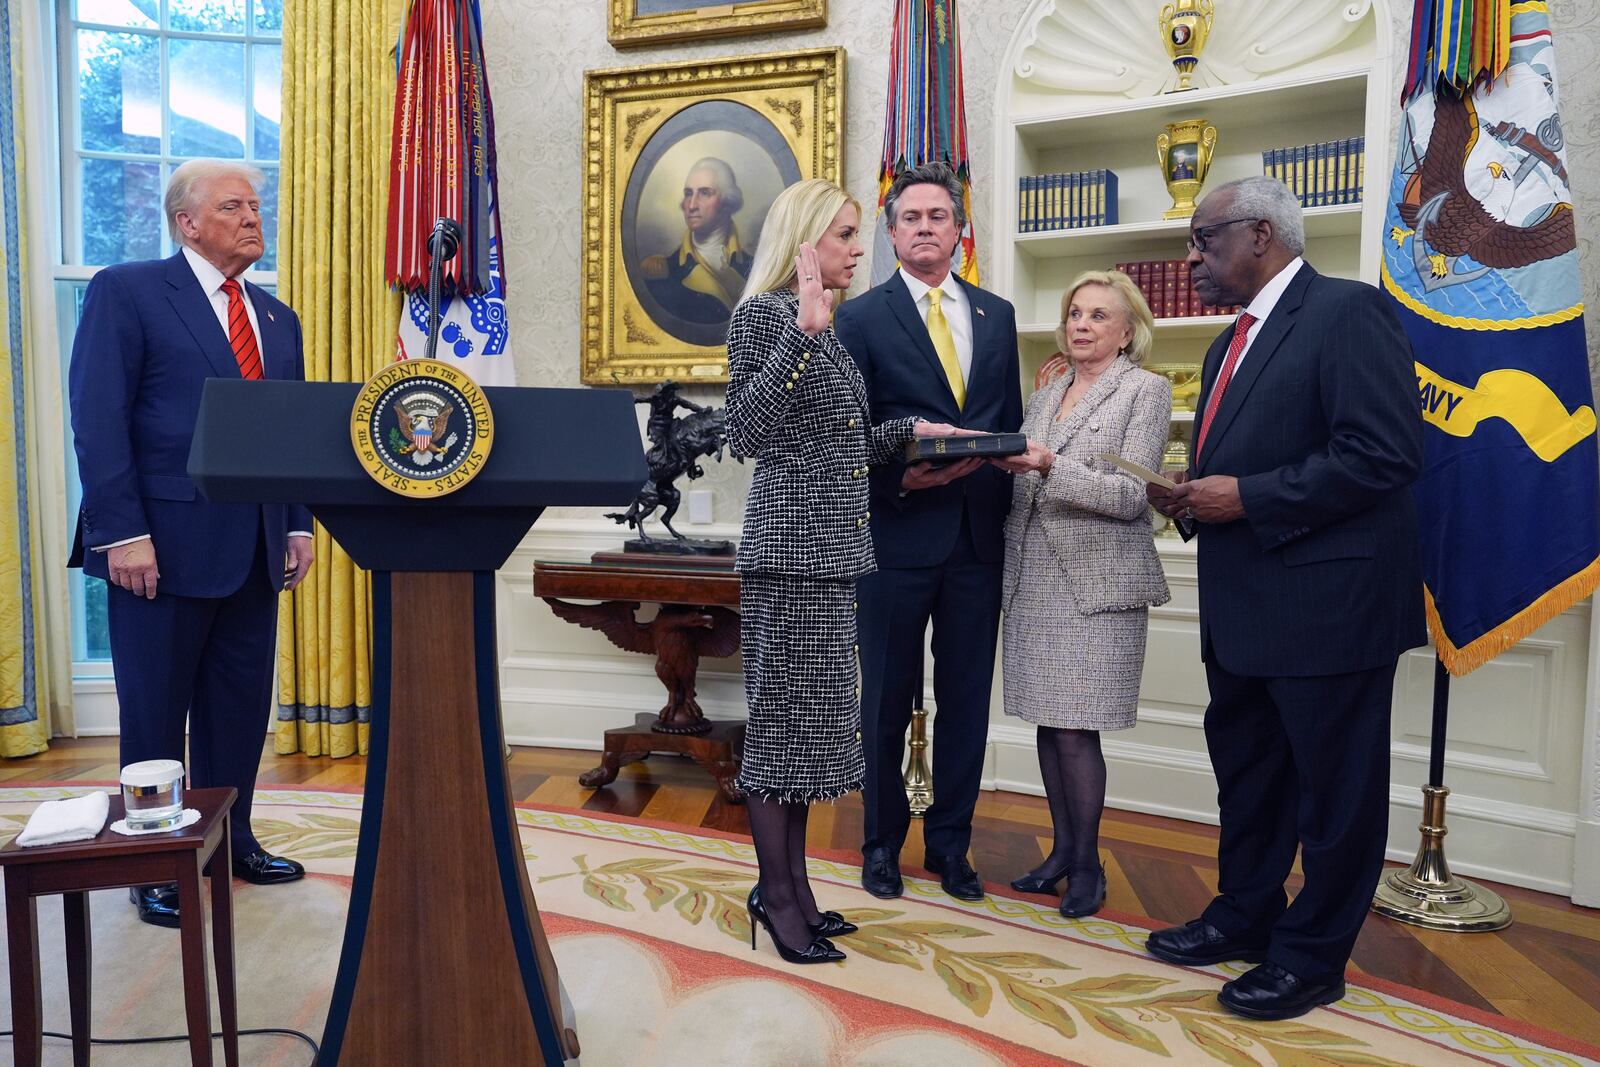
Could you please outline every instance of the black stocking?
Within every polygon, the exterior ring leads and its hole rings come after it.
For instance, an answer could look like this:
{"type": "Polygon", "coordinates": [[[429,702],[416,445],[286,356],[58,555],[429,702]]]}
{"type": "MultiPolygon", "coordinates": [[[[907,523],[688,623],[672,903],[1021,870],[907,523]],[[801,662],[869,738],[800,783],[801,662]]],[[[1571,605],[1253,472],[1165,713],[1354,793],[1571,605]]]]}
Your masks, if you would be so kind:
{"type": "Polygon", "coordinates": [[[1038,726],[1037,743],[1042,778],[1052,819],[1053,841],[1051,852],[1031,874],[1046,879],[1054,878],[1073,868],[1092,868],[1098,865],[1098,829],[1105,798],[1106,769],[1098,731],[1038,726]]]}
{"type": "MultiPolygon", "coordinates": [[[[747,798],[747,808],[760,874],[761,897],[778,936],[786,946],[797,951],[804,949],[811,941],[811,933],[797,896],[790,857],[789,840],[790,805],[750,794],[747,798]]],[[[799,875],[804,878],[803,863],[799,875]]]]}
{"type": "Polygon", "coordinates": [[[816,925],[823,920],[808,881],[805,851],[806,847],[806,831],[810,805],[803,803],[784,805],[789,810],[787,848],[790,873],[800,911],[809,924],[816,925]]]}

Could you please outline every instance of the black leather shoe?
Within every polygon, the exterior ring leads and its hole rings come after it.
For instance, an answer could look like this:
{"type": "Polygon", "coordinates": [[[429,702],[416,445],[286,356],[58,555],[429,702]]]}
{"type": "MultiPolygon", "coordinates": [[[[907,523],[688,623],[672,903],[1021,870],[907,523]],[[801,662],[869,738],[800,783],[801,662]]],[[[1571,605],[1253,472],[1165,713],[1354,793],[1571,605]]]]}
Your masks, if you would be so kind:
{"type": "Polygon", "coordinates": [[[304,877],[305,869],[300,863],[282,857],[272,856],[262,848],[248,855],[234,858],[232,866],[233,873],[236,877],[256,885],[271,885],[295,881],[304,877]]]}
{"type": "Polygon", "coordinates": [[[1066,874],[1066,868],[1053,875],[1045,876],[1030,872],[1010,882],[1011,887],[1018,892],[1044,894],[1053,894],[1057,886],[1066,874]]]}
{"type": "Polygon", "coordinates": [[[1095,914],[1103,905],[1106,897],[1107,887],[1103,865],[1097,865],[1092,868],[1078,868],[1069,873],[1069,887],[1059,906],[1060,915],[1070,918],[1080,918],[1095,914]]]}
{"type": "Polygon", "coordinates": [[[814,936],[827,939],[844,936],[859,931],[859,926],[843,918],[841,914],[835,911],[822,911],[820,921],[814,924],[808,924],[810,929],[814,936]]]}
{"type": "Polygon", "coordinates": [[[949,895],[958,899],[970,901],[981,901],[985,896],[981,880],[964,855],[942,857],[929,854],[925,857],[924,866],[929,872],[939,876],[943,890],[949,895]]]}
{"type": "Polygon", "coordinates": [[[1308,983],[1274,963],[1265,962],[1235,979],[1224,984],[1218,998],[1225,1008],[1236,1014],[1258,1020],[1281,1020],[1299,1017],[1319,1006],[1333,1003],[1344,998],[1346,987],[1342,975],[1324,983],[1308,983]]]}
{"type": "Polygon", "coordinates": [[[1150,954],[1167,962],[1190,966],[1204,966],[1232,960],[1259,962],[1265,959],[1267,943],[1240,938],[1230,938],[1202,918],[1189,921],[1183,926],[1154,931],[1148,936],[1146,946],[1150,954]]]}
{"type": "Polygon", "coordinates": [[[903,883],[898,861],[898,853],[886,846],[879,846],[867,850],[864,855],[861,881],[864,888],[873,896],[883,899],[899,898],[903,892],[903,883]]]}
{"type": "Polygon", "coordinates": [[[169,928],[178,928],[180,924],[177,887],[175,883],[161,885],[129,888],[130,899],[136,906],[139,920],[149,924],[169,928]]]}

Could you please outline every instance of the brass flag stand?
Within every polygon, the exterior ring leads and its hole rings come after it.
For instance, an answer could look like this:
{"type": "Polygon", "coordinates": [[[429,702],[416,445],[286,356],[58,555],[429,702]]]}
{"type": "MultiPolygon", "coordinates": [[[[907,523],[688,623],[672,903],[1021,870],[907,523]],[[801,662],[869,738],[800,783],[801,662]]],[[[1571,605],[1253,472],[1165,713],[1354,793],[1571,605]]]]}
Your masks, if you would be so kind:
{"type": "Polygon", "coordinates": [[[914,695],[914,702],[909,737],[907,766],[902,776],[912,818],[921,818],[933,802],[933,785],[927,755],[927,730],[928,712],[923,705],[924,677],[924,658],[919,654],[914,695]]]}
{"type": "Polygon", "coordinates": [[[1450,678],[1441,660],[1436,658],[1429,782],[1421,788],[1424,796],[1420,846],[1411,867],[1403,871],[1392,871],[1383,877],[1374,895],[1373,911],[1399,921],[1435,930],[1466,932],[1487,932],[1505,928],[1513,921],[1508,903],[1491,890],[1451,875],[1444,849],[1446,799],[1450,791],[1443,785],[1444,757],[1450,678]]]}

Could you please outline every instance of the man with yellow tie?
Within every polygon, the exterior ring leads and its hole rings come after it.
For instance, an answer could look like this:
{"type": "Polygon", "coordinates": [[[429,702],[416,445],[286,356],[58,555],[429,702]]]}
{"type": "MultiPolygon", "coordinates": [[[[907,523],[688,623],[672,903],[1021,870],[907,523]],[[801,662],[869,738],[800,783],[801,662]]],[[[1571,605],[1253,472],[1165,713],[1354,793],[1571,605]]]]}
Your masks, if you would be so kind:
{"type": "MultiPolygon", "coordinates": [[[[1000,614],[1004,522],[1011,500],[1011,476],[981,461],[966,460],[940,468],[891,464],[871,469],[870,526],[878,570],[857,582],[865,758],[863,886],[877,897],[892,898],[903,892],[898,858],[909,829],[910,814],[901,771],[905,734],[921,682],[923,637],[932,621],[935,711],[933,754],[934,802],[924,817],[925,866],[953,897],[982,899],[982,882],[966,857],[985,750],[993,666],[1000,614]]],[[[906,171],[893,183],[884,207],[900,269],[880,285],[839,307],[834,332],[853,357],[867,384],[873,421],[912,415],[982,432],[1017,432],[1022,420],[1022,403],[1014,308],[998,296],[967,283],[951,271],[952,257],[965,224],[962,184],[949,166],[935,162],[906,171]]]]}

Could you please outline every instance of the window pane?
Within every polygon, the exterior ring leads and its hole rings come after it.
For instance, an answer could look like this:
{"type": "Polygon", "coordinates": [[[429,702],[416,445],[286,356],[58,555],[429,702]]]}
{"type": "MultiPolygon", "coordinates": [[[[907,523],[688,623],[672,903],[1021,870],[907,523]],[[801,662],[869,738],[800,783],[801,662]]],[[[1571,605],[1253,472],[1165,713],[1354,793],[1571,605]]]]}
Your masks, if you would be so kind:
{"type": "Polygon", "coordinates": [[[107,587],[103,580],[75,572],[80,577],[82,590],[81,610],[82,614],[84,644],[81,652],[75,650],[74,659],[88,661],[109,661],[111,657],[107,616],[107,587]]]}
{"type": "Polygon", "coordinates": [[[169,29],[188,32],[243,33],[245,28],[245,0],[169,0],[169,29]]]}
{"type": "Polygon", "coordinates": [[[158,27],[159,7],[158,0],[138,0],[134,2],[127,0],[78,0],[75,17],[79,21],[121,26],[149,28],[153,29],[158,27]]]}
{"type": "Polygon", "coordinates": [[[278,160],[280,155],[279,143],[281,114],[281,73],[282,49],[280,45],[263,45],[253,47],[253,76],[252,105],[254,113],[254,132],[253,155],[258,161],[278,160]]]}
{"type": "Polygon", "coordinates": [[[262,32],[281,34],[283,22],[283,0],[255,0],[254,6],[255,14],[255,24],[257,31],[262,32]]]}
{"type": "Polygon", "coordinates": [[[77,34],[81,147],[92,150],[156,154],[160,152],[161,114],[158,38],[150,35],[81,30],[77,34]]]}
{"type": "Polygon", "coordinates": [[[171,74],[170,107],[172,116],[171,151],[174,156],[195,157],[243,158],[246,129],[243,44],[211,41],[172,39],[169,44],[169,62],[171,74]]]}
{"type": "Polygon", "coordinates": [[[92,265],[113,264],[129,260],[160,257],[163,220],[161,205],[162,187],[160,165],[153,163],[126,163],[114,160],[84,159],[82,163],[83,262],[92,265]]]}
{"type": "Polygon", "coordinates": [[[277,271],[278,201],[279,169],[275,166],[262,166],[266,181],[261,193],[261,217],[264,253],[253,269],[263,271],[277,271]]]}

